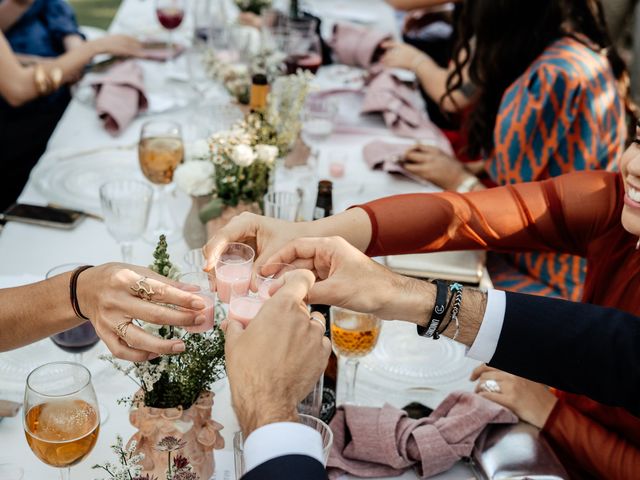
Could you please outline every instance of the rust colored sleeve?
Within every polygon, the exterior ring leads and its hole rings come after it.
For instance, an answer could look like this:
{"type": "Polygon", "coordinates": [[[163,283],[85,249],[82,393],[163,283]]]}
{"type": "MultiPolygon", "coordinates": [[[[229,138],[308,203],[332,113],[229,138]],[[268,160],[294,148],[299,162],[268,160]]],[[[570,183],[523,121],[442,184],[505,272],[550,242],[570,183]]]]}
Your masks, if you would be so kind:
{"type": "Polygon", "coordinates": [[[589,241],[613,226],[619,224],[622,193],[622,185],[618,173],[597,171],[572,173],[543,181],[512,185],[463,194],[448,192],[433,194],[415,194],[392,196],[361,205],[369,216],[372,226],[372,238],[366,253],[371,256],[410,253],[423,253],[442,250],[489,250],[509,252],[522,251],[550,251],[580,255],[586,254],[589,241]]]}

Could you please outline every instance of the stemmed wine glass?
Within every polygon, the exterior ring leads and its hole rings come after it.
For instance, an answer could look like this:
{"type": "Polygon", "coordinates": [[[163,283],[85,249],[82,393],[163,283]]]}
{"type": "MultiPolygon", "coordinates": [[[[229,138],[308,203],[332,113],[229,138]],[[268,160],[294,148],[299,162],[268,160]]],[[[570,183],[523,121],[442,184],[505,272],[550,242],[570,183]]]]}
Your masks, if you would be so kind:
{"type": "Polygon", "coordinates": [[[184,147],[181,128],[178,123],[171,121],[160,121],[153,120],[145,123],[142,127],[138,148],[139,160],[142,171],[147,179],[154,184],[156,198],[154,202],[155,210],[150,231],[151,236],[149,240],[155,242],[160,234],[165,234],[168,239],[174,238],[177,231],[177,227],[173,218],[170,213],[167,198],[166,186],[172,182],[175,169],[182,162],[184,155],[184,147]]]}
{"type": "Polygon", "coordinates": [[[155,0],[155,9],[157,18],[159,22],[164,28],[168,30],[169,36],[169,43],[172,50],[172,54],[168,63],[169,64],[172,62],[176,52],[175,44],[173,36],[173,31],[181,25],[185,14],[185,6],[186,0],[155,0]]]}
{"type": "MultiPolygon", "coordinates": [[[[93,347],[100,340],[91,322],[87,321],[78,326],[62,332],[55,334],[50,337],[54,344],[64,351],[74,355],[74,360],[79,363],[83,363],[83,353],[93,347]]],[[[48,279],[57,275],[69,272],[83,265],[79,263],[69,263],[54,267],[47,272],[45,278],[48,279]]]]}
{"type": "Polygon", "coordinates": [[[355,403],[355,389],[356,379],[360,358],[370,353],[376,345],[379,337],[381,326],[381,319],[371,314],[360,313],[337,307],[331,307],[331,337],[333,349],[337,355],[346,357],[345,369],[346,387],[345,403],[355,403]]]}
{"type": "Polygon", "coordinates": [[[23,412],[23,425],[27,441],[34,454],[46,464],[59,469],[61,480],[70,479],[70,467],[80,462],[91,452],[97,441],[100,425],[100,414],[89,370],[84,366],[70,362],[53,362],[38,367],[29,374],[26,383],[23,412]]]}
{"type": "Polygon", "coordinates": [[[140,237],[144,232],[147,226],[150,208],[154,190],[148,185],[140,181],[132,180],[115,180],[106,183],[101,186],[99,191],[104,219],[108,230],[120,245],[123,263],[132,263],[132,242],[140,237]]]}

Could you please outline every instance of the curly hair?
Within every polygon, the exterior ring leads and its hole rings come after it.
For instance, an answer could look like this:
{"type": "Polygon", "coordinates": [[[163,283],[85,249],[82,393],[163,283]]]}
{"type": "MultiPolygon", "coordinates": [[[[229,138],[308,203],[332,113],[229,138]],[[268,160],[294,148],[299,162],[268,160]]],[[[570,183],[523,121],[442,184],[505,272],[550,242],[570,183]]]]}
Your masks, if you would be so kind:
{"type": "Polygon", "coordinates": [[[605,51],[618,85],[618,89],[624,101],[631,139],[635,130],[637,117],[636,108],[631,99],[629,78],[626,66],[613,45],[608,33],[600,0],[465,0],[458,22],[458,34],[453,55],[454,69],[447,79],[447,91],[442,100],[448,97],[453,101],[452,92],[463,87],[463,70],[468,66],[470,79],[477,89],[477,101],[467,121],[466,128],[468,132],[468,154],[472,156],[489,155],[493,148],[493,135],[496,119],[503,94],[508,88],[552,42],[564,36],[572,36],[591,48],[605,51]]]}

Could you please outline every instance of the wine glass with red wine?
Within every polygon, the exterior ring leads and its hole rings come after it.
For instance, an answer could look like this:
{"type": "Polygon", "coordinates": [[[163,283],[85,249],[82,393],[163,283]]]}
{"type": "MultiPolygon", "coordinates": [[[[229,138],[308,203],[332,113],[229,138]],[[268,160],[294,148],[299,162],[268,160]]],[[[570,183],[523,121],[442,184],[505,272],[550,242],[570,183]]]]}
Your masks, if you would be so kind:
{"type": "Polygon", "coordinates": [[[285,63],[288,75],[295,74],[298,69],[310,71],[315,74],[318,70],[322,63],[321,44],[319,36],[313,31],[302,32],[294,29],[289,31],[286,35],[285,44],[285,52],[286,56],[285,63]]]}
{"type": "MultiPolygon", "coordinates": [[[[50,337],[54,344],[66,352],[74,354],[74,360],[78,363],[83,363],[83,353],[92,348],[100,340],[91,322],[88,321],[78,326],[62,332],[55,334],[50,337]]],[[[48,271],[46,275],[46,279],[65,273],[69,272],[83,265],[83,264],[70,263],[57,266],[48,271]]]]}
{"type": "Polygon", "coordinates": [[[169,44],[173,51],[171,57],[172,60],[175,55],[175,44],[173,38],[173,31],[181,25],[185,14],[185,6],[186,0],[155,0],[155,7],[156,15],[160,24],[169,31],[169,44]]]}

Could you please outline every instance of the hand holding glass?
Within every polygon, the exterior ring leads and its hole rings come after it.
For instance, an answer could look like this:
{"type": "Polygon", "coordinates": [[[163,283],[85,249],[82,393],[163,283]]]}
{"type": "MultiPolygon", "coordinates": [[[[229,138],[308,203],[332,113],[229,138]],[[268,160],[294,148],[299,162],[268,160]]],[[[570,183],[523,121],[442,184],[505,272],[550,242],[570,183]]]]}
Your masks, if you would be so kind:
{"type": "Polygon", "coordinates": [[[255,253],[252,248],[243,243],[229,243],[217,260],[215,268],[216,284],[216,289],[219,299],[224,303],[229,303],[231,296],[231,286],[237,284],[238,286],[238,291],[243,290],[248,291],[251,279],[253,263],[255,253]]]}
{"type": "Polygon", "coordinates": [[[196,318],[196,326],[188,327],[184,327],[188,332],[195,333],[201,333],[213,329],[215,321],[215,310],[216,296],[213,290],[213,280],[209,274],[205,272],[189,272],[181,275],[179,280],[183,283],[199,287],[199,291],[193,292],[200,297],[205,305],[203,312],[196,318]]]}

